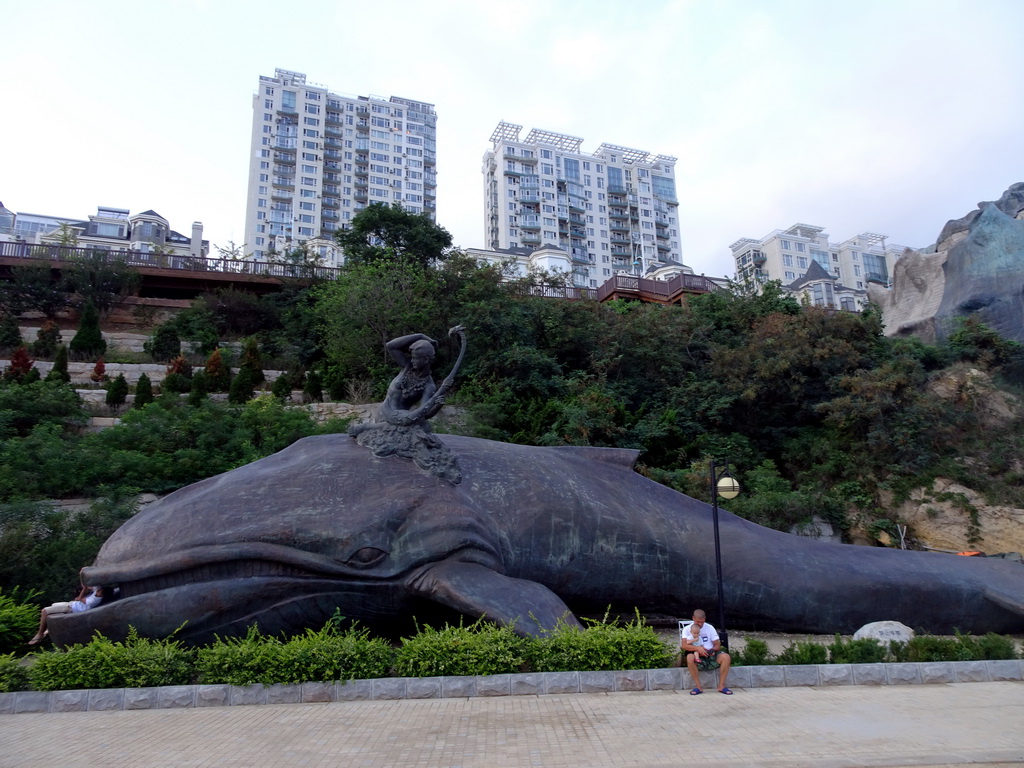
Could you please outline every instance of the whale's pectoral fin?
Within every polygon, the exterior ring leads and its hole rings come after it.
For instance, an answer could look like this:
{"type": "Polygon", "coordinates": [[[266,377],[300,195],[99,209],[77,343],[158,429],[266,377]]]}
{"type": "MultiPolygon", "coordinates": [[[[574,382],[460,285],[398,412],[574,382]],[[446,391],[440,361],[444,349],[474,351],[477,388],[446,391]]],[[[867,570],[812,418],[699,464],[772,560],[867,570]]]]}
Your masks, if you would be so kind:
{"type": "Polygon", "coordinates": [[[579,623],[561,599],[546,587],[536,582],[508,577],[480,564],[459,562],[443,562],[426,568],[411,581],[410,586],[421,596],[472,616],[484,616],[488,619],[503,624],[515,623],[515,633],[525,636],[539,636],[542,629],[553,629],[560,619],[571,626],[580,627],[579,623]]]}
{"type": "Polygon", "coordinates": [[[990,584],[985,586],[983,593],[987,599],[1010,611],[1020,615],[1024,615],[1024,596],[1018,592],[1001,589],[990,584]]]}

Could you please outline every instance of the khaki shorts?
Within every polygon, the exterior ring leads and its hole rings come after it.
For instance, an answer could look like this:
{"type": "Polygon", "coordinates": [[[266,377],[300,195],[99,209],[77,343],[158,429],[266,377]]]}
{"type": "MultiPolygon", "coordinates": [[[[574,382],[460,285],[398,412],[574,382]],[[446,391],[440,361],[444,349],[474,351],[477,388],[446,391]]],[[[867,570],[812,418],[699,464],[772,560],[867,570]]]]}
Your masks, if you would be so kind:
{"type": "Polygon", "coordinates": [[[59,602],[43,608],[43,612],[47,615],[62,614],[72,613],[71,602],[59,602]]]}

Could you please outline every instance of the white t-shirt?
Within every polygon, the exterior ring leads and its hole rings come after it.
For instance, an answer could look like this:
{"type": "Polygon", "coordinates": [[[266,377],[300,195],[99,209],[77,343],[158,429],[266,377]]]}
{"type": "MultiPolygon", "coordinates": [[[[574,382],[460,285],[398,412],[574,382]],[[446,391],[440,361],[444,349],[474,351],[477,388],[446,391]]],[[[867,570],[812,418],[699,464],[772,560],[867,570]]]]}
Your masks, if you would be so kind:
{"type": "MultiPolygon", "coordinates": [[[[707,651],[714,651],[714,643],[720,639],[716,629],[710,624],[705,622],[700,632],[700,642],[693,641],[694,645],[702,645],[707,651]]],[[[692,628],[687,628],[687,634],[692,637],[692,628]]]]}
{"type": "Polygon", "coordinates": [[[94,588],[91,593],[81,601],[71,601],[71,612],[82,612],[96,606],[102,599],[96,594],[96,590],[94,588]]]}

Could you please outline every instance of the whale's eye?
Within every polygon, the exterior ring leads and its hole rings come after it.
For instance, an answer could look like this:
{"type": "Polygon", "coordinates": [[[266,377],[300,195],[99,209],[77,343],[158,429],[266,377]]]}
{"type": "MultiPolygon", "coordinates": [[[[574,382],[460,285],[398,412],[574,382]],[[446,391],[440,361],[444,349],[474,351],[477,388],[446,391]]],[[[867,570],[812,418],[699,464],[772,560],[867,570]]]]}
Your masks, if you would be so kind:
{"type": "Polygon", "coordinates": [[[375,565],[385,558],[388,553],[375,547],[363,547],[355,552],[349,559],[348,564],[359,567],[362,567],[375,565]]]}

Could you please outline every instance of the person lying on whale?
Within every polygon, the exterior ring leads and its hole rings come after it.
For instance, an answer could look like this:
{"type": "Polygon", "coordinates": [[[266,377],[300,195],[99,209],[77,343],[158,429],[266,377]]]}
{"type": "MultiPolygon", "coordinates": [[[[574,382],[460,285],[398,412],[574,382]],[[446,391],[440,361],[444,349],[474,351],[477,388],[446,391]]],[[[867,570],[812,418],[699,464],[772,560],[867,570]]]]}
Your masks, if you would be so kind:
{"type": "Polygon", "coordinates": [[[72,601],[55,603],[42,609],[40,615],[40,621],[39,628],[35,636],[29,641],[28,645],[38,645],[48,634],[47,624],[49,615],[83,612],[97,606],[103,601],[105,594],[103,586],[87,587],[83,585],[77,595],[72,601]]]}

